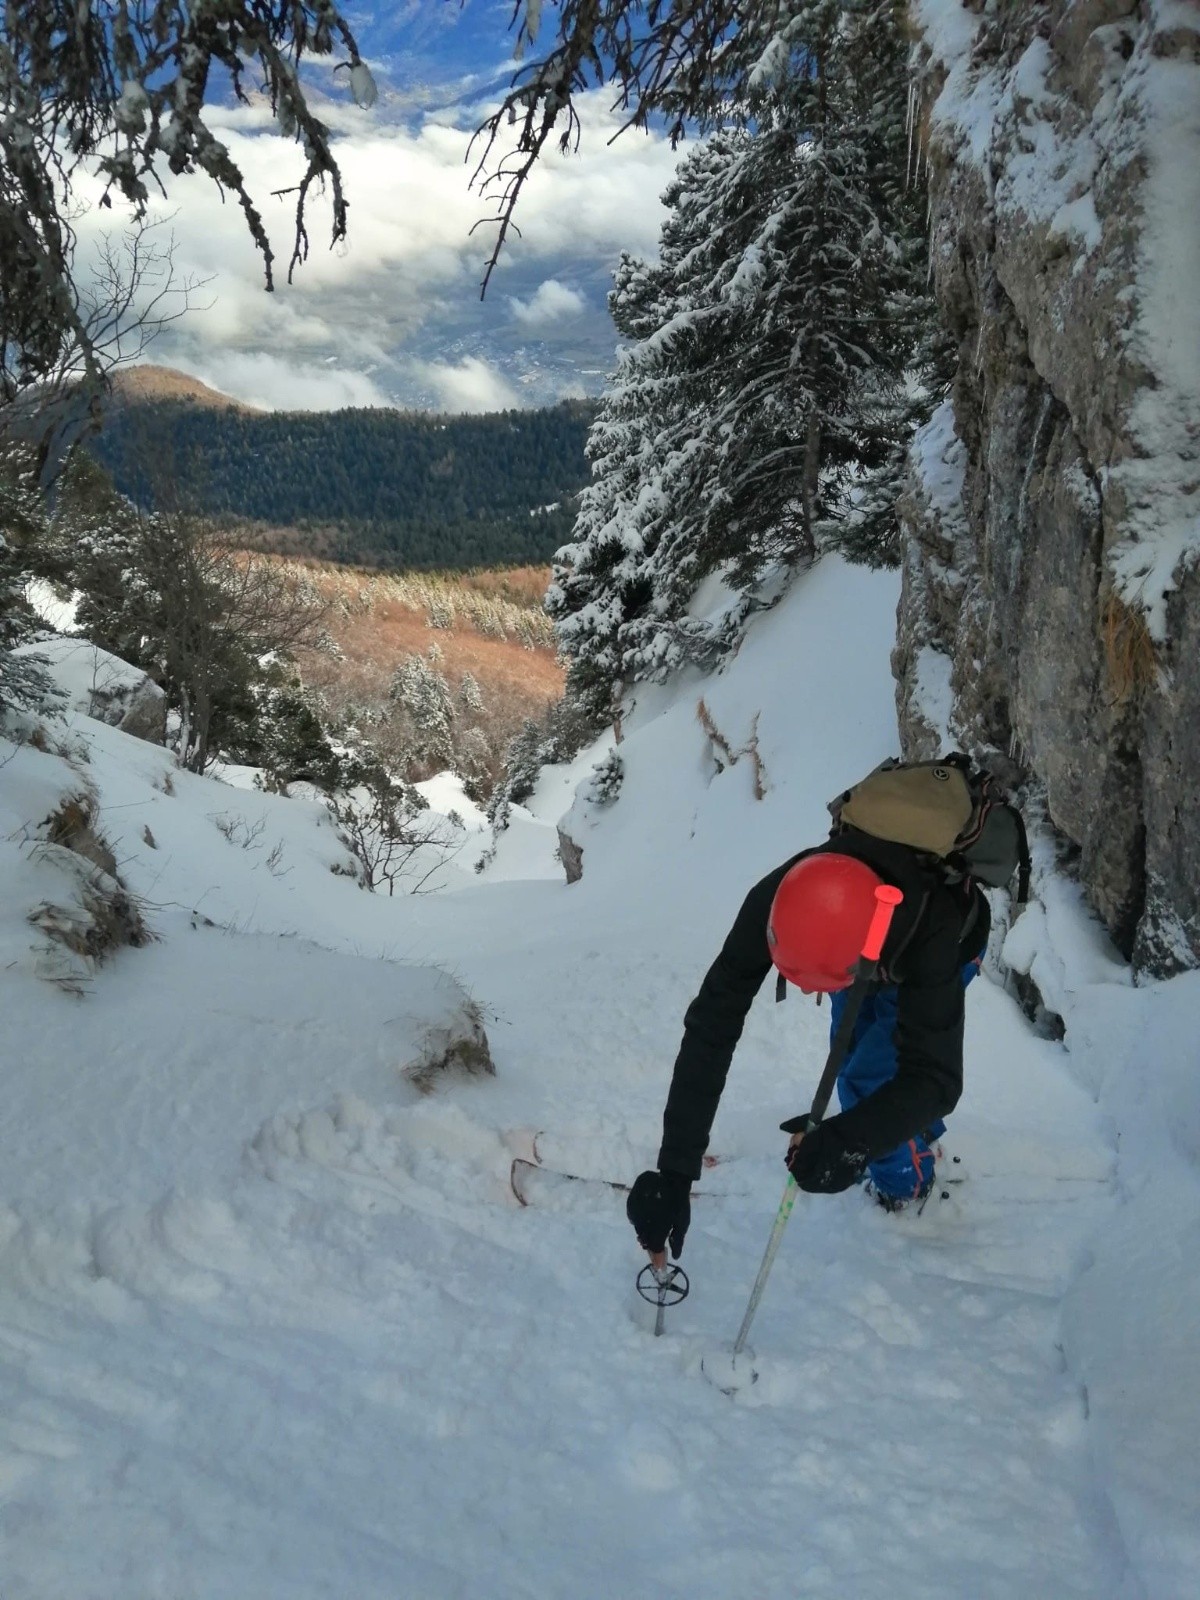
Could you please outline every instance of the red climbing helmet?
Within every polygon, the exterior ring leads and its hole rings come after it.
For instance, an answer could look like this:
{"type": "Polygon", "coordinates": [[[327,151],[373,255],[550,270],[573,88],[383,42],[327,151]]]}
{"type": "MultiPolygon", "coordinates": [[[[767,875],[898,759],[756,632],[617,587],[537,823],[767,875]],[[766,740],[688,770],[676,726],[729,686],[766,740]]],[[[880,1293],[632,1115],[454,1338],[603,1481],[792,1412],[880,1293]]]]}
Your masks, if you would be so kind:
{"type": "Polygon", "coordinates": [[[786,873],[775,894],[768,921],[767,938],[772,962],[785,979],[807,991],[834,991],[847,987],[853,980],[855,964],[863,948],[876,908],[876,891],[883,881],[870,867],[852,856],[820,851],[803,858],[786,873]]]}

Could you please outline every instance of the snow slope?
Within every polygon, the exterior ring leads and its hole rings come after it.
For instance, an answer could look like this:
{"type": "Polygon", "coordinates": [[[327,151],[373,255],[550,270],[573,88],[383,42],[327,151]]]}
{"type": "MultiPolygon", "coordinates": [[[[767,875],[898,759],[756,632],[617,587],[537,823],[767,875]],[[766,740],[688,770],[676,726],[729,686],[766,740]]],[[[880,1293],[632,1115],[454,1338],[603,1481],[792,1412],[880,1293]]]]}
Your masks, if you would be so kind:
{"type": "Polygon", "coordinates": [[[1008,938],[1068,1022],[1065,1046],[1037,1037],[1000,985],[980,981],[969,996],[967,1091],[947,1142],[970,1177],[918,1217],[886,1218],[857,1193],[799,1204],[753,1330],[761,1381],[729,1399],[699,1374],[701,1355],[735,1333],[782,1186],[780,1119],[806,1107],[823,1060],[826,1013],[798,996],[753,1008],[713,1137],[725,1160],[703,1181],[684,1258],[694,1289],[657,1342],[630,1287],[640,1261],[615,1194],[567,1190],[559,1208],[520,1210],[508,1187],[508,1164],[540,1128],[544,1156],[583,1174],[628,1179],[652,1159],[682,1013],[749,883],[823,829],[825,799],[896,747],[889,654],[897,582],[827,561],[755,627],[725,674],[640,690],[620,747],[625,777],[616,805],[574,804],[569,829],[584,851],[584,879],[568,888],[553,868],[554,826],[606,746],[547,776],[484,875],[432,896],[370,897],[330,870],[342,851],[316,806],[172,773],[167,755],[96,723],[73,722],[124,877],[146,900],[159,943],[119,954],[77,998],[43,981],[20,912],[51,868],[20,845],[16,822],[77,776],[56,754],[22,750],[0,769],[4,1095],[0,1101],[0,1593],[9,1600],[238,1600],[264,1597],[549,1600],[889,1597],[914,1579],[948,1600],[1171,1600],[1195,1590],[1200,1559],[1186,1487],[1197,1482],[1194,1262],[1200,1114],[1191,1049],[1200,997],[1189,979],[1138,991],[1056,879],[1008,938]],[[397,1071],[461,1002],[461,983],[485,1008],[498,1073],[418,1095],[397,1071]],[[747,755],[721,769],[695,713],[698,698],[735,751],[757,731],[764,799],[747,755]]]}

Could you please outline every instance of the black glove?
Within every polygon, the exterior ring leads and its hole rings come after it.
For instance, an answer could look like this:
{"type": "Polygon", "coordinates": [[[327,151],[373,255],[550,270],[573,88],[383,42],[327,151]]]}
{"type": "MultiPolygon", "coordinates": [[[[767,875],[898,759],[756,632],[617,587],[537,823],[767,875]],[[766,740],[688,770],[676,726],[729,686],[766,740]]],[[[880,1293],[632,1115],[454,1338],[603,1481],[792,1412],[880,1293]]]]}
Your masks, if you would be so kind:
{"type": "Polygon", "coordinates": [[[692,1180],[685,1175],[673,1172],[645,1171],[638,1176],[629,1192],[626,1209],[628,1218],[636,1232],[639,1244],[648,1251],[658,1253],[664,1251],[669,1237],[672,1256],[679,1259],[690,1222],[690,1193],[692,1180]]]}
{"type": "MultiPolygon", "coordinates": [[[[785,1162],[799,1187],[809,1193],[833,1193],[848,1189],[860,1179],[867,1164],[867,1153],[846,1146],[834,1122],[820,1124],[805,1135],[799,1144],[788,1149],[785,1155],[785,1162]]],[[[782,1125],[783,1131],[794,1131],[795,1118],[782,1125]]]]}

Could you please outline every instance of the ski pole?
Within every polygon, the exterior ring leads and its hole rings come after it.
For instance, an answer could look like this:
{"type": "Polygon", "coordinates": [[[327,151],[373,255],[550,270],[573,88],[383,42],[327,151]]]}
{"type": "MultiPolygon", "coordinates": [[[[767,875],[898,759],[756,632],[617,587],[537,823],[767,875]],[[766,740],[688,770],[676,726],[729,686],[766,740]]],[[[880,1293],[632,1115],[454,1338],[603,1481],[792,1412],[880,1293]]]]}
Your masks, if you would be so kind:
{"type": "Polygon", "coordinates": [[[676,1264],[665,1264],[660,1268],[648,1263],[639,1273],[636,1282],[637,1293],[644,1299],[656,1307],[654,1334],[660,1338],[664,1329],[665,1308],[677,1304],[687,1297],[690,1287],[686,1273],[676,1264]]]}
{"type": "Polygon", "coordinates": [[[665,1291],[669,1287],[670,1279],[666,1266],[661,1269],[654,1269],[654,1274],[659,1291],[657,1303],[654,1336],[661,1337],[664,1328],[665,1306],[665,1291]]]}
{"type": "Polygon", "coordinates": [[[786,1226],[800,1190],[790,1173],[768,1242],[731,1355],[736,1359],[743,1351],[749,1331],[786,1226]]]}
{"type": "MultiPolygon", "coordinates": [[[[786,1131],[812,1132],[822,1120],[847,1053],[865,994],[876,973],[879,959],[896,907],[903,899],[902,892],[893,886],[881,883],[875,890],[876,907],[860,954],[855,965],[854,978],[810,1111],[791,1126],[784,1124],[786,1131]]],[[[800,1190],[790,1173],[768,1242],[732,1352],[734,1360],[742,1352],[785,1228],[800,1190]]]]}

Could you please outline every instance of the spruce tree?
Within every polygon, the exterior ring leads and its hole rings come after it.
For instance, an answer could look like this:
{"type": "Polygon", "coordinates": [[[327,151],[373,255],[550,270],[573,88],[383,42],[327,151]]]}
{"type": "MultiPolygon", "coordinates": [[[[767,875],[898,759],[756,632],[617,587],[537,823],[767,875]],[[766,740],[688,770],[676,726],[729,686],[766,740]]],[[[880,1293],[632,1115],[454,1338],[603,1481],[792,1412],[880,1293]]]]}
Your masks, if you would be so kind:
{"type": "Polygon", "coordinates": [[[447,683],[429,658],[409,654],[400,664],[393,675],[390,694],[408,728],[411,758],[420,765],[434,770],[448,766],[452,758],[455,715],[453,702],[447,683]]]}
{"type": "Polygon", "coordinates": [[[668,211],[657,264],[622,259],[610,303],[617,329],[629,340],[588,442],[594,480],[584,494],[573,540],[560,553],[547,605],[570,663],[571,688],[597,714],[627,680],[667,673],[686,659],[708,662],[735,643],[765,575],[810,562],[821,550],[839,544],[862,560],[896,560],[895,502],[904,444],[914,422],[913,370],[932,311],[923,287],[923,239],[918,197],[906,188],[905,50],[901,7],[803,0],[798,4],[761,7],[746,19],[724,62],[737,128],[719,134],[685,160],[664,199],[668,211]],[[711,622],[688,613],[700,581],[719,571],[738,596],[711,622]]]}
{"type": "Polygon", "coordinates": [[[659,262],[647,263],[622,254],[609,298],[609,311],[626,344],[589,436],[587,449],[593,476],[581,499],[572,542],[559,551],[546,603],[569,663],[570,694],[591,716],[602,720],[630,663],[626,658],[635,635],[657,642],[667,665],[672,664],[671,644],[700,573],[693,562],[685,507],[696,505],[704,472],[709,365],[705,347],[709,311],[702,262],[711,224],[709,200],[717,175],[746,146],[746,134],[718,134],[685,158],[663,197],[668,213],[661,236],[659,262]]]}
{"type": "Polygon", "coordinates": [[[458,691],[458,699],[460,711],[464,716],[473,718],[483,716],[485,707],[479,683],[471,672],[463,672],[458,691]]]}

